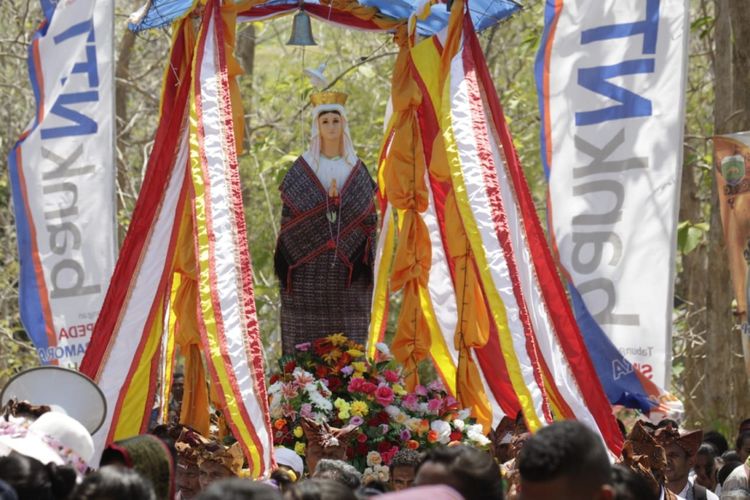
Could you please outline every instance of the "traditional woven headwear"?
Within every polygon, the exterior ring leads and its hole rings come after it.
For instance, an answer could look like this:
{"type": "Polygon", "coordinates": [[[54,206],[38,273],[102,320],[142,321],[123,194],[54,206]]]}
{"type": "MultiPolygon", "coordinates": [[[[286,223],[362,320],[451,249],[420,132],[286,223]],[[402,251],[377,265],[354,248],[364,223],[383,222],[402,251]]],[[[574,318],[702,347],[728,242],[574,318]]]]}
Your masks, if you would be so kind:
{"type": "Polygon", "coordinates": [[[341,429],[330,427],[326,422],[320,423],[308,418],[302,417],[301,424],[303,430],[309,444],[316,444],[327,450],[340,448],[345,449],[350,438],[352,438],[356,427],[351,425],[341,429]]]}
{"type": "Polygon", "coordinates": [[[199,466],[206,462],[213,462],[222,465],[232,472],[235,476],[239,476],[244,462],[244,457],[241,450],[239,442],[237,442],[230,447],[226,447],[219,443],[215,442],[211,442],[200,449],[200,453],[198,459],[199,466]]]}
{"type": "Polygon", "coordinates": [[[344,106],[348,98],[347,94],[341,92],[329,91],[325,91],[323,92],[316,92],[311,94],[311,103],[315,106],[325,105],[332,104],[336,104],[344,106]]]}
{"type": "Polygon", "coordinates": [[[641,421],[637,421],[624,444],[622,452],[622,463],[649,482],[654,491],[658,491],[665,482],[666,458],[665,450],[656,440],[653,435],[654,431],[653,427],[646,425],[641,421]]]}
{"type": "Polygon", "coordinates": [[[691,456],[695,455],[702,441],[704,431],[700,430],[691,431],[679,430],[670,423],[663,427],[656,429],[654,436],[657,442],[664,448],[672,444],[676,444],[685,451],[687,455],[691,456]]]}
{"type": "Polygon", "coordinates": [[[179,459],[187,462],[198,463],[201,455],[201,450],[210,443],[210,441],[198,433],[190,429],[184,428],[183,429],[175,442],[175,446],[179,459]]]}

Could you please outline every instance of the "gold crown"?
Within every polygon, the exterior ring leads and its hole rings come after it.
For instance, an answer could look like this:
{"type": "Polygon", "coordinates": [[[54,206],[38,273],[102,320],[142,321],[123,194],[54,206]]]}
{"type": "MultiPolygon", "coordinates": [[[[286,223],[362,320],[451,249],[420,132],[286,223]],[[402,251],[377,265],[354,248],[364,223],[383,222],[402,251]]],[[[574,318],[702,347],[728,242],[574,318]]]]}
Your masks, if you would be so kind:
{"type": "Polygon", "coordinates": [[[348,95],[342,92],[328,91],[322,92],[316,92],[311,94],[311,101],[314,106],[329,104],[338,104],[343,106],[346,102],[348,95]]]}

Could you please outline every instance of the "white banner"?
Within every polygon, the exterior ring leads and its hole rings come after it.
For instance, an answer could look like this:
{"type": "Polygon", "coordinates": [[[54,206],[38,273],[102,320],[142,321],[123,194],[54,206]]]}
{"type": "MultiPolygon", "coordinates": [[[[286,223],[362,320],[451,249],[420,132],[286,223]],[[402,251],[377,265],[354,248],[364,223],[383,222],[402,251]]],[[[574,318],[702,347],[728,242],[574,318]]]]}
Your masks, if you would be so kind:
{"type": "MultiPolygon", "coordinates": [[[[547,3],[546,28],[537,71],[543,120],[543,157],[549,180],[550,221],[560,260],[570,278],[577,319],[583,331],[599,328],[610,338],[622,354],[657,384],[669,388],[671,360],[671,336],[676,219],[681,172],[688,23],[688,0],[569,0],[547,3]]],[[[627,365],[612,366],[614,380],[625,374],[617,371],[633,369],[627,365]]]]}
{"type": "Polygon", "coordinates": [[[57,3],[41,0],[46,20],[35,35],[29,51],[29,72],[37,103],[36,115],[12,152],[9,159],[21,263],[20,294],[21,316],[24,326],[37,347],[42,362],[76,367],[82,358],[109,283],[116,256],[114,131],[113,54],[114,0],[62,0],[57,3]]]}

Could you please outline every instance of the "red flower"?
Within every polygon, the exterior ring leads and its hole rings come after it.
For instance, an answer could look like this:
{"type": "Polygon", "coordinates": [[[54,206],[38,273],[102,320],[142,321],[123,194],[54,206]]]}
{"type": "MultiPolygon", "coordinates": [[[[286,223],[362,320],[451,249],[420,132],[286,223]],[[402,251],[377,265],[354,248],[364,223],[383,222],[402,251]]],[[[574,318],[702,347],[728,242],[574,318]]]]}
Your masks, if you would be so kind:
{"type": "Polygon", "coordinates": [[[459,431],[453,431],[450,435],[450,441],[461,441],[461,440],[463,436],[461,432],[459,431]]]}
{"type": "Polygon", "coordinates": [[[427,441],[431,443],[435,443],[438,439],[438,433],[434,430],[430,430],[427,435],[427,441]]]}
{"type": "Polygon", "coordinates": [[[280,375],[278,374],[274,374],[270,377],[269,381],[269,385],[271,385],[275,383],[280,380],[280,375]]]}
{"type": "Polygon", "coordinates": [[[370,382],[364,382],[362,385],[361,391],[367,394],[374,394],[378,387],[374,384],[375,383],[370,382]]]}
{"type": "Polygon", "coordinates": [[[383,461],[385,465],[390,465],[390,464],[393,459],[393,458],[398,451],[398,447],[395,446],[388,450],[380,453],[383,461]]]}
{"type": "Polygon", "coordinates": [[[390,450],[394,447],[394,444],[388,441],[383,441],[379,443],[377,447],[377,451],[381,454],[390,450]]]}
{"type": "Polygon", "coordinates": [[[362,388],[365,382],[364,378],[356,377],[351,379],[349,383],[347,388],[349,392],[362,392],[362,388]]]}
{"type": "Polygon", "coordinates": [[[377,402],[383,406],[388,406],[393,402],[394,396],[393,390],[385,384],[380,384],[382,385],[378,386],[375,392],[375,398],[377,402]]]}
{"type": "Polygon", "coordinates": [[[318,365],[316,369],[316,376],[319,378],[325,378],[328,374],[329,371],[327,367],[322,365],[318,365]]]}
{"type": "Polygon", "coordinates": [[[283,368],[285,373],[291,373],[293,372],[297,365],[295,360],[291,360],[285,363],[283,368]]]}
{"type": "Polygon", "coordinates": [[[362,444],[363,442],[364,444],[367,440],[368,439],[366,434],[362,433],[360,433],[357,437],[357,441],[362,444]]]}
{"type": "Polygon", "coordinates": [[[357,456],[362,456],[366,455],[369,450],[368,449],[367,445],[363,443],[358,443],[355,447],[357,456]]]}
{"type": "Polygon", "coordinates": [[[387,382],[392,384],[398,382],[400,378],[398,373],[396,371],[392,370],[386,370],[382,373],[384,377],[387,382]]]}
{"type": "Polygon", "coordinates": [[[342,382],[340,378],[331,376],[327,378],[328,386],[329,390],[334,391],[338,390],[342,385],[342,382]]]}

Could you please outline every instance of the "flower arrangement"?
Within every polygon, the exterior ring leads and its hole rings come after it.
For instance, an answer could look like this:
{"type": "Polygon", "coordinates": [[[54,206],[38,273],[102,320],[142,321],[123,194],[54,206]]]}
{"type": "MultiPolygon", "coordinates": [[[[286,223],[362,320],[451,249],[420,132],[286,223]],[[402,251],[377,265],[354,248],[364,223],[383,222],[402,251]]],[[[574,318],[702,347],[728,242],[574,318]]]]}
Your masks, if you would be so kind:
{"type": "Polygon", "coordinates": [[[483,434],[482,426],[469,419],[469,410],[461,409],[458,401],[449,395],[438,379],[426,386],[418,385],[412,393],[405,389],[403,373],[395,366],[387,346],[378,343],[376,360],[371,364],[366,358],[363,347],[341,334],[334,334],[313,342],[298,345],[296,357],[282,357],[279,361],[279,372],[271,376],[269,390],[270,408],[275,444],[292,448],[300,455],[304,455],[306,444],[300,420],[303,416],[327,423],[333,427],[356,426],[354,438],[347,451],[350,462],[367,476],[387,480],[388,465],[397,451],[403,447],[421,450],[458,441],[484,448],[490,442],[483,434]]]}

